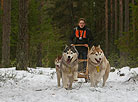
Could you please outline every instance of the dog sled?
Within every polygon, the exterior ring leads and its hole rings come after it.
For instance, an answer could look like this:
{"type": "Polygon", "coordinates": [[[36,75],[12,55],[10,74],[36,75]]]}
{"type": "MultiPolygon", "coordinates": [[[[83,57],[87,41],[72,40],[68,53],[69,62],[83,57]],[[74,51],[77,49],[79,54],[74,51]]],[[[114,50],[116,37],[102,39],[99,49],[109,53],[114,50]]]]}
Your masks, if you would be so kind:
{"type": "MultiPolygon", "coordinates": [[[[87,82],[89,78],[88,69],[88,58],[86,59],[79,59],[79,63],[86,62],[87,62],[87,64],[85,70],[84,72],[84,70],[80,71],[78,71],[78,78],[85,78],[86,83],[87,82]]],[[[82,46],[86,47],[84,44],[74,44],[71,46],[76,46],[74,47],[78,46],[82,46]]],[[[89,47],[86,48],[88,48],[88,54],[89,52],[89,47]]],[[[80,66],[79,65],[79,67],[80,67],[80,66]]],[[[79,68],[78,67],[78,69],[79,69],[79,68]]]]}

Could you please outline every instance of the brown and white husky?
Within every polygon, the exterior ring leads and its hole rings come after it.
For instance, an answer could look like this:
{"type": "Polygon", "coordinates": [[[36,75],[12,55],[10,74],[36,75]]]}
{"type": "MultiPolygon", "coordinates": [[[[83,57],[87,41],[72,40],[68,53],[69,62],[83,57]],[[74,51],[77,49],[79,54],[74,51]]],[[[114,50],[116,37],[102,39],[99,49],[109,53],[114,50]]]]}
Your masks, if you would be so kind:
{"type": "Polygon", "coordinates": [[[106,58],[101,48],[100,49],[100,45],[97,47],[93,46],[90,50],[88,54],[88,68],[90,77],[91,87],[96,87],[97,85],[101,80],[103,77],[103,86],[105,86],[105,83],[109,75],[110,70],[110,66],[109,62],[106,58]]]}

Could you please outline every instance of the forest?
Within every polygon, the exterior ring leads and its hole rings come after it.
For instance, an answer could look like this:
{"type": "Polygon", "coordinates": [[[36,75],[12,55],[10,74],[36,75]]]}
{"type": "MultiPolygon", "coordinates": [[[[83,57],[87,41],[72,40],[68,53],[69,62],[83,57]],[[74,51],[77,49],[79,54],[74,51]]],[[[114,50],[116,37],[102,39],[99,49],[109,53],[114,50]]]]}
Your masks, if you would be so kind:
{"type": "Polygon", "coordinates": [[[57,56],[61,55],[64,48],[66,44],[69,44],[69,37],[72,33],[74,27],[77,26],[78,20],[80,18],[86,18],[86,24],[91,30],[95,43],[100,45],[104,52],[112,67],[120,68],[124,66],[129,66],[133,68],[138,66],[138,0],[1,0],[0,3],[0,67],[4,68],[9,67],[16,67],[17,70],[25,70],[29,67],[54,67],[54,61],[57,56]]]}

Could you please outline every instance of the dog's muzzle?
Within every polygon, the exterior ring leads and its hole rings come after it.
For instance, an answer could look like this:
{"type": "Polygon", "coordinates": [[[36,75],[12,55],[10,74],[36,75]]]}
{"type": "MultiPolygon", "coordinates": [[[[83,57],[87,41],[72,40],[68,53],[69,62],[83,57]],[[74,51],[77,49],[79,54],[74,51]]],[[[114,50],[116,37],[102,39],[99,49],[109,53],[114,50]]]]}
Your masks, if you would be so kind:
{"type": "Polygon", "coordinates": [[[101,58],[99,58],[99,60],[95,58],[96,62],[99,63],[101,62],[101,58]]]}
{"type": "Polygon", "coordinates": [[[58,68],[61,66],[57,65],[55,66],[58,68]]]}
{"type": "Polygon", "coordinates": [[[68,55],[67,61],[68,65],[72,60],[73,59],[69,56],[68,55]]]}

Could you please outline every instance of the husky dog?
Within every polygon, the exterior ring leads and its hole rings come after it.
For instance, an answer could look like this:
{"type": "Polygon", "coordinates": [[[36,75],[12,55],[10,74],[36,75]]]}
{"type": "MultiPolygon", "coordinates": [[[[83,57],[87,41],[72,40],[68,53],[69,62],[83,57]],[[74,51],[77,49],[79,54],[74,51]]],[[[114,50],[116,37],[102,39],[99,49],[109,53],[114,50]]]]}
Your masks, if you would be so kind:
{"type": "Polygon", "coordinates": [[[77,80],[75,81],[77,81],[78,73],[78,52],[75,47],[70,45],[71,46],[66,46],[62,54],[61,65],[62,78],[63,86],[65,89],[72,89],[72,85],[73,81],[77,80]]]}
{"type": "Polygon", "coordinates": [[[55,60],[55,66],[57,75],[57,79],[58,87],[60,86],[60,80],[62,76],[61,71],[61,66],[60,68],[61,62],[61,56],[58,56],[55,60]]]}
{"type": "Polygon", "coordinates": [[[98,83],[99,83],[102,78],[103,78],[103,86],[105,86],[105,83],[109,75],[110,70],[110,66],[109,62],[104,55],[104,54],[101,48],[100,49],[100,45],[97,47],[93,46],[89,52],[88,55],[88,68],[90,76],[90,80],[91,84],[92,87],[96,87],[98,83]]]}

